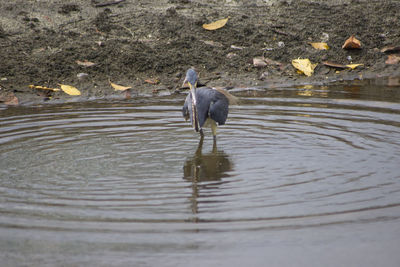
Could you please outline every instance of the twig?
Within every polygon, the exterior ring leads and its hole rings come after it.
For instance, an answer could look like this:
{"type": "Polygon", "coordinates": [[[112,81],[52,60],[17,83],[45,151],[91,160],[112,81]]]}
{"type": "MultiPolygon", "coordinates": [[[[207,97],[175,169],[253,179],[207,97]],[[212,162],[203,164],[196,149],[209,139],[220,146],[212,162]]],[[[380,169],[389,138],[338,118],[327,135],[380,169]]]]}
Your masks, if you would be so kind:
{"type": "Polygon", "coordinates": [[[107,2],[103,3],[95,4],[95,7],[103,7],[111,5],[114,5],[122,2],[126,0],[115,0],[117,1],[107,2]]]}
{"type": "Polygon", "coordinates": [[[287,36],[295,37],[296,35],[292,33],[286,32],[276,29],[273,29],[272,27],[272,31],[278,34],[284,35],[287,36]]]}
{"type": "Polygon", "coordinates": [[[0,83],[0,90],[3,89],[9,89],[0,83]]]}
{"type": "Polygon", "coordinates": [[[127,27],[123,25],[120,25],[120,26],[129,32],[133,38],[135,37],[134,33],[131,31],[132,30],[127,27]]]}

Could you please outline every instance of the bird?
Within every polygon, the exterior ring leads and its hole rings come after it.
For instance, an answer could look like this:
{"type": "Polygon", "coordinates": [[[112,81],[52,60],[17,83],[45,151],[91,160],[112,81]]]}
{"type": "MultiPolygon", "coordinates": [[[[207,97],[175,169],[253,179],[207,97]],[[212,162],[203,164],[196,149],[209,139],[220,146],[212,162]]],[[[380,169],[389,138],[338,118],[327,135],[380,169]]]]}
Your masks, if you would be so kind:
{"type": "Polygon", "coordinates": [[[198,76],[194,68],[189,68],[186,73],[184,84],[187,82],[190,88],[190,92],[187,96],[183,106],[182,113],[186,121],[190,119],[191,124],[195,131],[200,133],[201,140],[204,137],[203,126],[211,126],[214,141],[216,142],[217,129],[217,125],[224,125],[227,119],[229,110],[229,103],[236,103],[237,101],[236,97],[232,95],[225,90],[220,88],[201,87],[197,88],[198,76]]]}

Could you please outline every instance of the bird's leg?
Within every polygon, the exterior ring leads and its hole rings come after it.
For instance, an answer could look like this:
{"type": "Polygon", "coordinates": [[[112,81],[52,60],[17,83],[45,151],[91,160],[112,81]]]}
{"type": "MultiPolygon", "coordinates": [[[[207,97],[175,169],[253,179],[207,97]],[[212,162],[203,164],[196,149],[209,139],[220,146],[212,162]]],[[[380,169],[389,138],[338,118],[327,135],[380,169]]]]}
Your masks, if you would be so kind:
{"type": "Polygon", "coordinates": [[[217,126],[215,121],[213,120],[211,120],[211,127],[213,136],[214,142],[216,142],[217,130],[217,126]]]}
{"type": "Polygon", "coordinates": [[[196,157],[198,157],[202,155],[202,148],[204,139],[204,135],[201,135],[201,138],[200,138],[198,146],[196,152],[196,157]]]}
{"type": "Polygon", "coordinates": [[[214,136],[213,142],[213,146],[212,153],[215,153],[213,154],[217,153],[217,147],[216,136],[214,136]]]}
{"type": "Polygon", "coordinates": [[[201,137],[201,141],[204,137],[204,135],[202,127],[201,129],[200,127],[199,132],[201,137]]]}

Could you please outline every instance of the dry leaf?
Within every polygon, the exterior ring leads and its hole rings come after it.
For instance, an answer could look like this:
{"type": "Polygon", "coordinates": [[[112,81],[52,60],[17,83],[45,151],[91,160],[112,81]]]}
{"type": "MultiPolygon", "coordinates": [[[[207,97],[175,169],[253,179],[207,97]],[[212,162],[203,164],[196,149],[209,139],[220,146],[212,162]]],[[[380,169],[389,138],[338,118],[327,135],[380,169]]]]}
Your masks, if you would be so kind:
{"type": "Polygon", "coordinates": [[[353,34],[352,36],[347,39],[342,47],[344,49],[361,49],[361,43],[358,39],[357,40],[353,34]]]}
{"type": "Polygon", "coordinates": [[[312,43],[308,43],[314,48],[320,50],[327,50],[329,49],[329,45],[328,47],[327,43],[321,42],[316,42],[312,43]]]}
{"type": "Polygon", "coordinates": [[[74,95],[72,96],[81,95],[81,93],[78,89],[74,87],[69,85],[59,84],[61,88],[61,90],[62,90],[69,95],[74,95]]]}
{"type": "Polygon", "coordinates": [[[20,104],[18,99],[13,92],[5,92],[1,93],[0,91],[0,102],[2,102],[6,105],[12,105],[12,106],[20,104]]]}
{"type": "Polygon", "coordinates": [[[398,64],[400,61],[400,55],[389,55],[386,61],[384,62],[387,64],[398,64]]]}
{"type": "Polygon", "coordinates": [[[253,58],[253,65],[256,67],[264,67],[268,65],[282,66],[282,63],[279,62],[268,58],[262,57],[255,57],[257,58],[253,58]]]}
{"type": "Polygon", "coordinates": [[[123,86],[113,83],[109,80],[110,85],[116,90],[114,91],[123,91],[133,88],[128,86],[123,86]]]}
{"type": "Polygon", "coordinates": [[[82,66],[89,67],[96,65],[95,63],[85,60],[85,61],[76,60],[76,62],[77,64],[82,66]]]}
{"type": "Polygon", "coordinates": [[[352,69],[354,69],[359,66],[362,66],[364,64],[349,64],[345,66],[352,69]]]}
{"type": "Polygon", "coordinates": [[[155,85],[159,83],[159,81],[156,77],[156,79],[148,79],[144,80],[145,82],[150,84],[155,85]]]}
{"type": "Polygon", "coordinates": [[[383,53],[388,53],[399,52],[400,50],[400,46],[387,46],[383,48],[380,51],[383,53]]]}
{"type": "Polygon", "coordinates": [[[336,68],[345,69],[346,67],[346,65],[336,63],[328,61],[323,61],[322,63],[326,66],[336,68]]]}
{"type": "Polygon", "coordinates": [[[253,65],[256,67],[263,67],[267,66],[267,64],[264,60],[264,58],[263,58],[255,57],[257,58],[253,58],[253,65]]]}
{"type": "Polygon", "coordinates": [[[209,24],[203,24],[202,27],[207,30],[215,30],[223,27],[228,21],[229,17],[225,19],[218,20],[209,24]]]}
{"type": "Polygon", "coordinates": [[[55,91],[60,91],[60,89],[56,88],[50,88],[42,86],[29,85],[29,88],[34,89],[42,90],[55,91]]]}
{"type": "Polygon", "coordinates": [[[315,68],[318,64],[317,63],[313,64],[311,63],[309,59],[294,59],[296,60],[292,60],[292,65],[301,72],[305,74],[307,76],[311,76],[313,73],[315,68]]]}

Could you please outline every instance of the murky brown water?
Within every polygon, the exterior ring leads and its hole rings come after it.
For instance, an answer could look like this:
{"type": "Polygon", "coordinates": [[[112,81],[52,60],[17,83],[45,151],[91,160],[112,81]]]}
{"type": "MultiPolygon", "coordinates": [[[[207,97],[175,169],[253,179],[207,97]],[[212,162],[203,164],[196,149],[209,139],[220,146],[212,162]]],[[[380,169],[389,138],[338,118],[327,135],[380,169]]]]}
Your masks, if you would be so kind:
{"type": "Polygon", "coordinates": [[[227,126],[220,127],[217,146],[213,147],[212,137],[207,129],[203,146],[198,146],[199,138],[181,117],[182,98],[141,99],[118,103],[86,103],[0,109],[0,258],[3,266],[241,266],[396,266],[400,261],[398,250],[400,242],[400,89],[375,86],[337,87],[275,89],[266,92],[255,90],[241,93],[242,105],[232,107],[227,126]]]}

